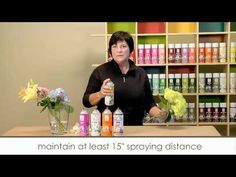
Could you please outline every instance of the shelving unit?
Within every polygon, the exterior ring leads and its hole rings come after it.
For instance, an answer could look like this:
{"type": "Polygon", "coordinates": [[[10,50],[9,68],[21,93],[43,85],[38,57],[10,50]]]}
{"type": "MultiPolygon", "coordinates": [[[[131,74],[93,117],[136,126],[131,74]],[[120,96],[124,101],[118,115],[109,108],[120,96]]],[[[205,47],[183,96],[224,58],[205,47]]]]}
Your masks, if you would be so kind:
{"type": "MultiPolygon", "coordinates": [[[[154,123],[147,123],[144,125],[177,125],[194,125],[198,126],[211,125],[215,126],[220,133],[224,136],[236,136],[236,122],[230,122],[229,113],[230,102],[236,102],[236,93],[230,93],[230,82],[229,84],[230,76],[230,72],[236,72],[236,63],[230,63],[230,42],[236,42],[236,22],[109,22],[105,24],[105,34],[96,34],[95,36],[105,37],[105,42],[106,50],[104,58],[108,60],[108,51],[107,53],[109,39],[112,33],[119,30],[123,30],[131,33],[135,43],[135,54],[136,58],[134,60],[137,66],[144,68],[149,73],[162,73],[167,75],[173,73],[195,73],[196,78],[195,87],[196,92],[183,94],[187,102],[191,102],[195,103],[195,122],[184,122],[154,123]],[[199,122],[199,103],[205,100],[217,100],[220,102],[226,102],[227,116],[226,122],[199,122]],[[213,72],[226,73],[226,77],[227,89],[226,93],[199,93],[199,73],[215,73],[213,72]],[[198,61],[199,49],[199,43],[214,43],[214,42],[218,43],[222,42],[226,42],[226,62],[222,63],[201,63],[198,61]],[[173,43],[194,43],[196,51],[196,63],[168,63],[168,45],[173,43]],[[165,44],[165,64],[138,64],[138,44],[165,44]]],[[[166,87],[168,87],[168,77],[166,77],[166,87]]],[[[158,98],[154,96],[155,99],[158,103],[158,98]]]]}

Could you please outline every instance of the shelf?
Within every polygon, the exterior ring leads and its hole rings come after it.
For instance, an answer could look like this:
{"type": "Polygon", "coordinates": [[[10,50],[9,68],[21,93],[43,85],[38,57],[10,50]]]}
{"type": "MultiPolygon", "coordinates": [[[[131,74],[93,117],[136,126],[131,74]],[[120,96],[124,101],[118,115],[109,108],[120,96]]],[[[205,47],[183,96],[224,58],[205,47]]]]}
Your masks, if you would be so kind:
{"type": "MultiPolygon", "coordinates": [[[[236,22],[107,22],[107,34],[93,34],[92,36],[104,37],[107,44],[108,41],[113,32],[120,30],[128,31],[132,36],[135,43],[136,60],[136,65],[143,68],[149,74],[166,74],[166,88],[168,85],[168,74],[195,73],[195,89],[196,93],[187,93],[183,95],[188,103],[195,103],[195,118],[199,117],[199,103],[203,103],[226,102],[227,116],[229,115],[229,103],[236,100],[236,93],[230,93],[229,73],[236,72],[236,63],[230,63],[230,42],[236,42],[236,22]],[[220,43],[223,42],[226,44],[226,62],[222,63],[199,63],[198,57],[199,51],[199,43],[220,43]],[[226,73],[226,93],[199,93],[199,73],[226,73]],[[138,50],[137,48],[139,44],[164,44],[165,48],[165,64],[138,64],[138,50]],[[196,63],[168,63],[168,44],[182,44],[185,43],[195,43],[196,63]]],[[[195,122],[180,122],[158,123],[146,123],[143,125],[169,126],[190,125],[200,126],[211,125],[215,126],[220,133],[224,136],[229,136],[231,135],[236,136],[236,122],[231,122],[228,116],[227,118],[227,122],[199,122],[198,118],[195,122]]],[[[153,95],[155,100],[158,101],[158,95],[153,95]]],[[[164,94],[158,94],[162,96],[164,94]]],[[[93,66],[98,66],[99,64],[93,66]]]]}
{"type": "Polygon", "coordinates": [[[140,36],[138,39],[138,44],[165,44],[166,42],[166,37],[164,36],[140,36]]]}
{"type": "Polygon", "coordinates": [[[200,122],[197,124],[202,125],[226,125],[229,123],[225,122],[200,122]]]}
{"type": "Polygon", "coordinates": [[[197,123],[195,122],[170,122],[168,123],[145,123],[142,125],[149,126],[147,125],[161,126],[176,126],[191,125],[197,125],[197,123]]]}
{"type": "Polygon", "coordinates": [[[211,65],[209,66],[220,65],[224,65],[222,66],[226,65],[227,67],[227,63],[198,63],[199,66],[204,66],[211,65]]]}
{"type": "Polygon", "coordinates": [[[236,96],[236,93],[227,93],[231,96],[236,96]]]}
{"type": "Polygon", "coordinates": [[[236,34],[236,22],[231,22],[230,25],[230,30],[231,32],[235,32],[236,34]]]}
{"type": "Polygon", "coordinates": [[[108,22],[108,34],[111,34],[117,31],[121,31],[120,30],[129,32],[130,33],[135,33],[135,22],[108,22]]]}
{"type": "Polygon", "coordinates": [[[225,34],[229,34],[226,32],[200,32],[199,35],[216,35],[225,34]]]}
{"type": "Polygon", "coordinates": [[[186,66],[196,66],[196,63],[167,63],[168,66],[179,66],[183,67],[183,65],[186,66]]]}
{"type": "Polygon", "coordinates": [[[195,122],[169,122],[165,124],[168,125],[177,125],[175,126],[182,125],[197,125],[197,123],[195,122]]]}
{"type": "Polygon", "coordinates": [[[165,33],[161,33],[163,34],[158,33],[160,34],[154,33],[150,33],[148,34],[137,34],[137,36],[165,36],[167,34],[165,33]]]}
{"type": "Polygon", "coordinates": [[[198,94],[196,93],[183,93],[183,96],[196,96],[198,94]]]}
{"type": "Polygon", "coordinates": [[[225,26],[224,22],[200,22],[199,25],[199,32],[225,32],[225,26]]]}
{"type": "Polygon", "coordinates": [[[160,96],[164,96],[164,94],[162,93],[158,93],[157,95],[153,95],[153,97],[157,97],[156,98],[160,96]]]}
{"type": "Polygon", "coordinates": [[[235,74],[236,72],[236,65],[232,64],[234,65],[230,65],[230,73],[234,72],[235,74]]]}
{"type": "Polygon", "coordinates": [[[224,95],[222,96],[226,95],[225,96],[229,93],[199,93],[199,96],[211,96],[224,95]]]}
{"type": "Polygon", "coordinates": [[[136,64],[136,66],[146,67],[157,66],[167,66],[164,64],[136,64]]]}
{"type": "Polygon", "coordinates": [[[181,34],[185,33],[183,34],[188,33],[196,33],[196,23],[192,22],[169,22],[168,25],[168,33],[183,33],[181,34]]]}
{"type": "Polygon", "coordinates": [[[176,74],[179,73],[177,74],[188,73],[196,73],[196,65],[187,65],[181,64],[179,65],[168,65],[168,72],[172,74],[176,74]]]}
{"type": "Polygon", "coordinates": [[[137,23],[138,27],[138,32],[139,34],[144,33],[165,33],[166,31],[165,26],[165,22],[139,22],[137,23]]]}
{"type": "Polygon", "coordinates": [[[212,34],[214,33],[210,34],[199,35],[199,43],[219,43],[224,42],[226,43],[228,38],[227,33],[221,33],[223,34],[217,33],[212,34]]]}
{"type": "MultiPolygon", "coordinates": [[[[198,94],[196,93],[182,93],[184,97],[185,96],[196,96],[198,94]]],[[[157,95],[164,96],[164,94],[163,94],[160,94],[156,95],[152,95],[156,97],[159,96],[157,95]]]]}
{"type": "Polygon", "coordinates": [[[179,35],[177,36],[182,35],[196,35],[198,33],[193,32],[195,33],[190,32],[188,33],[168,33],[167,35],[172,36],[179,35]]]}

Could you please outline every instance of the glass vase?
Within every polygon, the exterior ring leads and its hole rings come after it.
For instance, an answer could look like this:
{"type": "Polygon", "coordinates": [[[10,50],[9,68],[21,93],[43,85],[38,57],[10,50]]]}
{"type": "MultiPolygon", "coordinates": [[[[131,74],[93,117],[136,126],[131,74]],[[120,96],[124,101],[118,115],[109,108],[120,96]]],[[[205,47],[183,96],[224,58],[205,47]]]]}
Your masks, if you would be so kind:
{"type": "Polygon", "coordinates": [[[170,122],[173,117],[173,115],[170,110],[166,110],[168,111],[167,117],[165,119],[165,123],[170,122]]]}
{"type": "Polygon", "coordinates": [[[54,109],[49,109],[48,111],[48,115],[50,128],[51,134],[56,135],[62,135],[67,133],[68,129],[69,117],[69,113],[65,111],[65,109],[58,110],[54,109]]]}

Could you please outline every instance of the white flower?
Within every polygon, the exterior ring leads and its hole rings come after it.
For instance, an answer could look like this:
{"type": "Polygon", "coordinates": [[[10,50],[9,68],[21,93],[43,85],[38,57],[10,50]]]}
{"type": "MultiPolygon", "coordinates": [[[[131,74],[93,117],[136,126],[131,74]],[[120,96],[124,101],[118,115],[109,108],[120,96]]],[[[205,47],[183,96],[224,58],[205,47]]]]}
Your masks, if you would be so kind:
{"type": "Polygon", "coordinates": [[[77,121],[75,125],[74,125],[70,131],[70,133],[75,134],[79,134],[79,129],[80,131],[79,124],[77,121]]]}

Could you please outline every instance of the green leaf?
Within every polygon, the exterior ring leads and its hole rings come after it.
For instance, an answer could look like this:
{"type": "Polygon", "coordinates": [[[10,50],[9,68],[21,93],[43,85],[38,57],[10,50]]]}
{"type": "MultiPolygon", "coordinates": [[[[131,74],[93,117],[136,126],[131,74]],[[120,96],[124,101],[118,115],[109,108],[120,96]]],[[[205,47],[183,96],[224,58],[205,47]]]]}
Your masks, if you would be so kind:
{"type": "Polygon", "coordinates": [[[160,101],[159,106],[161,109],[167,109],[167,105],[165,103],[161,102],[160,101]]]}
{"type": "Polygon", "coordinates": [[[56,118],[58,118],[57,115],[56,111],[54,111],[56,110],[50,107],[48,109],[51,115],[52,115],[56,118]]]}
{"type": "Polygon", "coordinates": [[[40,112],[41,114],[47,107],[47,106],[46,104],[40,112]]]}
{"type": "Polygon", "coordinates": [[[35,83],[36,82],[32,79],[30,79],[29,83],[31,84],[29,85],[34,85],[35,83]]]}
{"type": "Polygon", "coordinates": [[[171,119],[171,115],[172,115],[169,111],[169,113],[166,120],[165,119],[165,123],[169,122],[171,119]]]}
{"type": "Polygon", "coordinates": [[[68,105],[67,106],[66,104],[65,109],[67,113],[71,113],[75,110],[74,109],[72,106],[68,105]]]}
{"type": "Polygon", "coordinates": [[[64,104],[62,103],[56,103],[54,107],[55,111],[59,111],[63,109],[64,108],[64,104]]]}
{"type": "Polygon", "coordinates": [[[158,95],[158,96],[160,100],[159,105],[161,109],[169,110],[168,109],[168,101],[164,98],[162,96],[158,95]]]}
{"type": "Polygon", "coordinates": [[[159,95],[158,96],[160,100],[160,102],[161,102],[166,105],[167,105],[168,101],[163,97],[159,95]]]}

